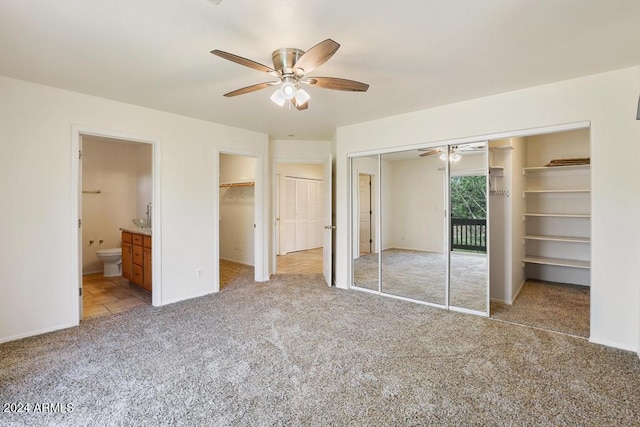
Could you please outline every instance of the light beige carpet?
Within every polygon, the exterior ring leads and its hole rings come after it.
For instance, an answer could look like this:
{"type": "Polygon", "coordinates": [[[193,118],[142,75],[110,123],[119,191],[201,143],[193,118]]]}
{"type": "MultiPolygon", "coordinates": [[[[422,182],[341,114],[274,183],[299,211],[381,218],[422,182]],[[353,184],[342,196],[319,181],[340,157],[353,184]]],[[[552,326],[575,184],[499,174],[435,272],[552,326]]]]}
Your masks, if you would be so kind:
{"type": "Polygon", "coordinates": [[[590,288],[586,286],[570,285],[532,280],[528,280],[524,285],[513,304],[509,305],[491,302],[491,316],[496,319],[527,325],[588,338],[590,329],[590,288]]]}
{"type": "MultiPolygon", "coordinates": [[[[383,251],[381,256],[382,288],[383,293],[444,305],[446,298],[445,280],[446,274],[446,254],[430,252],[395,249],[388,249],[383,251]]],[[[487,311],[487,259],[485,255],[454,252],[451,257],[451,274],[450,305],[478,311],[487,311]]],[[[371,290],[378,290],[378,254],[366,254],[354,260],[354,282],[357,286],[371,290]]]]}
{"type": "Polygon", "coordinates": [[[127,426],[131,425],[228,426],[635,426],[640,418],[640,362],[636,354],[592,344],[583,339],[360,292],[327,287],[320,276],[275,275],[270,282],[254,283],[249,276],[235,280],[220,293],[160,307],[144,307],[106,318],[91,319],[73,328],[0,345],[0,402],[48,403],[72,406],[73,412],[0,412],[0,424],[11,426],[127,426]]]}

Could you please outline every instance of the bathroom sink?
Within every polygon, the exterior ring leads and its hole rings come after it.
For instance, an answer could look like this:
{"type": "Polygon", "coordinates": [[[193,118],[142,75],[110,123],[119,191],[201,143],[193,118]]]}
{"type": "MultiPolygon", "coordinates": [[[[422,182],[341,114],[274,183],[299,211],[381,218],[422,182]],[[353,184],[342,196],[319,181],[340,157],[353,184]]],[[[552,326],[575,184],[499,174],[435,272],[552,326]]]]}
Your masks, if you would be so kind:
{"type": "Polygon", "coordinates": [[[146,219],[142,218],[137,218],[139,219],[132,219],[133,223],[138,227],[143,228],[149,228],[150,226],[150,221],[146,219]]]}

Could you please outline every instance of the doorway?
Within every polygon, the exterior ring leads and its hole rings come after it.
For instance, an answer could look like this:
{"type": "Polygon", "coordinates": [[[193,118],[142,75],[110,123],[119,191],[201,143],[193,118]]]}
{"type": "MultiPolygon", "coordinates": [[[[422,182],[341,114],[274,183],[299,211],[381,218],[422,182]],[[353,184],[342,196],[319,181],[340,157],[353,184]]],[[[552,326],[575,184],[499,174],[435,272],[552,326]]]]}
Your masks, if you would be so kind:
{"type": "Polygon", "coordinates": [[[321,274],[323,269],[323,234],[325,203],[325,183],[323,177],[323,164],[293,163],[276,163],[276,230],[277,250],[275,259],[276,263],[276,274],[321,274]]]}
{"type": "Polygon", "coordinates": [[[150,207],[160,205],[160,144],[159,139],[79,126],[72,126],[72,187],[76,189],[72,203],[75,209],[72,245],[72,269],[77,272],[72,281],[72,309],[79,322],[84,318],[101,316],[126,311],[144,305],[161,305],[162,286],[159,254],[161,250],[161,211],[150,207]],[[132,219],[145,218],[150,226],[144,231],[148,238],[146,246],[140,241],[140,259],[147,259],[147,263],[140,262],[140,279],[146,275],[149,288],[153,287],[153,293],[144,291],[132,285],[128,279],[122,277],[122,259],[102,256],[102,260],[97,259],[97,251],[122,249],[122,229],[137,229],[132,219]],[[154,225],[152,246],[150,224],[154,225]],[[83,283],[85,277],[88,287],[84,290],[83,283]]]}
{"type": "Polygon", "coordinates": [[[256,252],[256,194],[255,190],[256,182],[257,158],[245,155],[226,153],[219,153],[219,169],[220,173],[219,190],[219,277],[220,289],[240,283],[253,282],[255,278],[256,252]]]}
{"type": "Polygon", "coordinates": [[[333,234],[335,228],[332,224],[332,157],[329,153],[323,161],[299,161],[275,160],[273,164],[273,212],[274,218],[273,229],[274,243],[272,249],[272,271],[277,274],[322,274],[327,285],[332,286],[333,282],[332,277],[333,269],[332,250],[333,234]]]}
{"type": "MultiPolygon", "coordinates": [[[[93,136],[82,136],[82,223],[81,233],[82,250],[83,320],[129,311],[134,308],[151,304],[152,279],[151,270],[145,271],[143,260],[151,255],[151,241],[150,210],[152,206],[152,148],[150,144],[93,136]],[[135,258],[132,238],[124,236],[138,235],[137,231],[149,239],[145,250],[142,240],[135,248],[135,258]],[[142,229],[131,220],[144,219],[149,225],[142,229]],[[134,277],[133,268],[139,273],[134,277]]],[[[147,258],[147,264],[151,266],[151,260],[147,258]]]]}
{"type": "Polygon", "coordinates": [[[590,333],[590,258],[591,210],[590,131],[588,126],[577,125],[556,130],[491,141],[493,175],[492,180],[491,205],[497,214],[491,226],[499,229],[495,249],[500,252],[501,265],[497,265],[492,278],[492,318],[588,338],[590,333]],[[519,243],[513,244],[500,238],[500,233],[519,243]]]}

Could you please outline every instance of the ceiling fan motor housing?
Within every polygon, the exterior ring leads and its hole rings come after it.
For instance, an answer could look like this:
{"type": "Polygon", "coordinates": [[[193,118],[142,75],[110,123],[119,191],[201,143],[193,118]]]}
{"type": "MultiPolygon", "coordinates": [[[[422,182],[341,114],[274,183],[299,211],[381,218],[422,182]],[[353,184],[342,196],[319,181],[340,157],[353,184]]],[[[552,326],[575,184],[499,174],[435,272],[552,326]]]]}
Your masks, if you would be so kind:
{"type": "Polygon", "coordinates": [[[281,72],[283,76],[294,75],[294,66],[300,58],[305,52],[299,49],[291,48],[284,48],[276,50],[272,53],[272,59],[274,66],[274,70],[281,72]]]}

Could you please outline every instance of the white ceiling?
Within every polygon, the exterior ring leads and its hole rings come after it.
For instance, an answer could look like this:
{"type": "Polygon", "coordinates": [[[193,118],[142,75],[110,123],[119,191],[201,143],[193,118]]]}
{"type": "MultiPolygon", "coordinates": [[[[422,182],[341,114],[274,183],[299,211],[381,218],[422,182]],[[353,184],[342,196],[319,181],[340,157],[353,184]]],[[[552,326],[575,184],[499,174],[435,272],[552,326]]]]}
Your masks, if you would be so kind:
{"type": "Polygon", "coordinates": [[[640,0],[415,0],[393,1],[371,0],[222,0],[218,6],[211,0],[0,0],[0,71],[2,75],[266,133],[273,138],[330,139],[336,127],[541,84],[640,64],[640,0]],[[312,97],[308,111],[283,110],[270,102],[270,88],[228,99],[221,95],[235,89],[270,80],[270,76],[209,54],[212,49],[221,49],[271,66],[271,51],[283,47],[295,47],[305,50],[328,37],[342,44],[336,55],[309,75],[339,77],[370,83],[367,94],[308,88],[312,97]]]}

